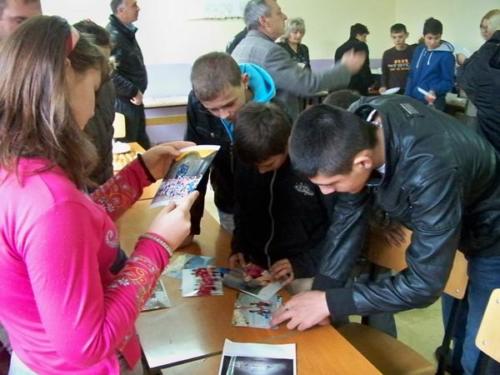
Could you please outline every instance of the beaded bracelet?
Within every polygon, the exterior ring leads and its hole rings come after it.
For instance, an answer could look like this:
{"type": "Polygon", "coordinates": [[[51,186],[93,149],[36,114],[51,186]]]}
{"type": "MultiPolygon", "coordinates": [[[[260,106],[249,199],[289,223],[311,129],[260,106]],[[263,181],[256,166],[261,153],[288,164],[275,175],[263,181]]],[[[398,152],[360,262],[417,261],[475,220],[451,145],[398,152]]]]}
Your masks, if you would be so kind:
{"type": "Polygon", "coordinates": [[[147,232],[142,234],[139,238],[139,239],[143,238],[151,240],[155,242],[164,248],[165,251],[171,256],[172,256],[174,252],[172,248],[162,237],[155,233],[147,232]]]}

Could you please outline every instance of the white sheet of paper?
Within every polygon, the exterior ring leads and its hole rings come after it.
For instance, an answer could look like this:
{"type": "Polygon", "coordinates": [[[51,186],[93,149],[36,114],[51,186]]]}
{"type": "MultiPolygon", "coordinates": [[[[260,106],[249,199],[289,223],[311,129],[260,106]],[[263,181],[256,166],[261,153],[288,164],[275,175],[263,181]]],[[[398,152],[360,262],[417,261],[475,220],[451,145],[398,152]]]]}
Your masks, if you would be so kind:
{"type": "Polygon", "coordinates": [[[277,345],[253,343],[237,343],[226,339],[224,345],[219,371],[219,375],[228,375],[233,373],[232,370],[239,368],[244,368],[251,373],[263,373],[258,371],[263,364],[267,369],[275,367],[276,373],[287,375],[296,375],[296,344],[283,344],[277,345]],[[232,368],[223,372],[224,362],[225,358],[232,368]],[[288,361],[293,361],[292,366],[287,366],[291,363],[288,361]],[[251,371],[253,367],[255,371],[251,371]]]}

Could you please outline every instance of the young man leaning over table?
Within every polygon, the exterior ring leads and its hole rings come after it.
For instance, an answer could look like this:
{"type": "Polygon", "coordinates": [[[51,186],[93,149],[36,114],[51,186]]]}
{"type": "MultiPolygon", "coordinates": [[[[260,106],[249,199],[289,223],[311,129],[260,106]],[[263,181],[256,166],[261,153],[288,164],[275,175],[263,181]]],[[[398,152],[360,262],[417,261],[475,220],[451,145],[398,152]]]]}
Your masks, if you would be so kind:
{"type": "Polygon", "coordinates": [[[453,118],[409,97],[394,95],[363,99],[350,109],[353,113],[327,105],[315,106],[303,112],[295,124],[289,145],[292,164],[318,186],[324,194],[334,193],[338,195],[332,220],[337,236],[322,261],[320,274],[315,277],[313,288],[317,289],[293,297],[274,315],[273,324],[289,321],[287,327],[303,330],[318,324],[328,322],[329,317],[399,311],[428,306],[441,295],[451,270],[457,248],[467,256],[469,282],[467,296],[470,308],[467,315],[467,324],[458,328],[466,331],[461,363],[466,374],[472,374],[480,352],[474,342],[483,313],[492,290],[500,286],[500,160],[493,147],[475,132],[453,118]],[[351,287],[344,287],[342,278],[349,272],[347,266],[357,258],[366,229],[366,203],[369,195],[374,195],[379,206],[413,232],[410,244],[406,252],[407,268],[395,275],[378,282],[356,283],[351,287]],[[341,200],[342,195],[346,195],[346,201],[341,200]]]}

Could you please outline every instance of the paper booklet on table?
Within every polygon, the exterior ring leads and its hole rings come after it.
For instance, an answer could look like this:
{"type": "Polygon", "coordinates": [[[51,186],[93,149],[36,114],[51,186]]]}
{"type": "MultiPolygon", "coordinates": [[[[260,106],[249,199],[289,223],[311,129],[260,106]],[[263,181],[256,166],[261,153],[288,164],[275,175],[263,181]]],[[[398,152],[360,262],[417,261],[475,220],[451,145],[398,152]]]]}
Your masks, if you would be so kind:
{"type": "Polygon", "coordinates": [[[182,270],[182,284],[181,288],[183,297],[218,295],[223,295],[222,275],[223,271],[221,268],[211,267],[203,267],[199,268],[182,270]]]}
{"type": "Polygon", "coordinates": [[[165,275],[171,277],[178,279],[182,279],[182,269],[190,269],[210,266],[214,264],[214,257],[206,256],[194,255],[186,253],[182,253],[176,252],[173,258],[164,272],[165,275]]]}
{"type": "Polygon", "coordinates": [[[177,157],[166,176],[161,183],[156,194],[151,203],[151,208],[168,205],[170,203],[175,203],[196,189],[198,184],[209,167],[220,147],[216,145],[201,145],[187,147],[180,150],[181,155],[177,157]]]}
{"type": "Polygon", "coordinates": [[[264,301],[268,301],[283,287],[282,283],[278,282],[272,282],[264,286],[258,285],[253,280],[247,281],[245,280],[244,271],[237,269],[233,269],[228,272],[224,274],[223,283],[227,286],[231,288],[239,290],[244,293],[248,294],[257,298],[264,301]]]}
{"type": "Polygon", "coordinates": [[[254,374],[268,374],[291,375],[296,375],[296,344],[282,344],[278,345],[251,343],[237,343],[226,339],[224,345],[219,371],[219,375],[254,374]]]}
{"type": "Polygon", "coordinates": [[[171,307],[171,303],[165,288],[161,280],[158,281],[150,297],[146,302],[141,311],[147,311],[154,310],[171,307]]]}
{"type": "Polygon", "coordinates": [[[272,328],[271,319],[272,314],[281,306],[282,302],[281,296],[275,295],[268,301],[263,301],[257,298],[247,294],[239,293],[236,302],[235,300],[232,322],[233,326],[259,328],[272,328]]]}

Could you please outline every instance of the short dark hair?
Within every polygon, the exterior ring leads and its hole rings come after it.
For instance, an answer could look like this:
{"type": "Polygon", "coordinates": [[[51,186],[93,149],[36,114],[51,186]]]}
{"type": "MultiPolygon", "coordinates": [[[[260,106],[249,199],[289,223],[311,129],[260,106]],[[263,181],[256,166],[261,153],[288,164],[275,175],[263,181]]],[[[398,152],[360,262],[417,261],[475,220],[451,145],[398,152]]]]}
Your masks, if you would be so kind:
{"type": "Polygon", "coordinates": [[[349,109],[350,105],[361,98],[361,95],[357,91],[348,89],[341,89],[343,90],[338,90],[331,93],[324,99],[322,103],[339,107],[345,109],[349,109]]]}
{"type": "Polygon", "coordinates": [[[349,173],[351,171],[354,158],[362,150],[375,148],[376,142],[376,128],[356,115],[343,109],[324,104],[320,104],[309,108],[300,114],[293,127],[289,143],[289,153],[293,166],[298,172],[310,178],[320,174],[330,176],[349,173]]]}
{"type": "Polygon", "coordinates": [[[287,145],[291,129],[291,122],[287,115],[281,108],[274,104],[270,103],[265,103],[249,102],[239,112],[235,126],[235,150],[239,159],[245,164],[253,165],[264,161],[273,156],[286,152],[287,145]]]}
{"type": "Polygon", "coordinates": [[[110,36],[107,30],[102,27],[89,19],[87,19],[78,22],[73,25],[79,32],[86,34],[90,36],[94,44],[98,45],[96,46],[106,47],[110,46],[111,42],[110,41],[110,36]]]}
{"type": "Polygon", "coordinates": [[[350,30],[350,37],[351,39],[356,37],[358,35],[369,34],[369,30],[368,30],[367,26],[364,25],[360,23],[355,23],[357,24],[351,25],[350,30]]]}
{"type": "Polygon", "coordinates": [[[238,64],[229,54],[222,52],[211,52],[200,57],[195,61],[192,68],[190,77],[193,90],[197,98],[202,101],[212,100],[222,93],[228,86],[236,87],[241,84],[242,74],[238,64]]]}
{"type": "Polygon", "coordinates": [[[111,0],[110,5],[112,13],[115,14],[117,13],[118,9],[118,8],[121,4],[122,6],[123,0],[111,0]]]}
{"type": "Polygon", "coordinates": [[[438,20],[432,17],[426,20],[423,27],[423,34],[424,36],[428,34],[437,35],[439,35],[443,33],[443,27],[442,23],[438,20]]]}
{"type": "Polygon", "coordinates": [[[390,33],[407,33],[407,29],[405,25],[401,23],[397,23],[393,25],[392,25],[390,29],[390,33]]]}

